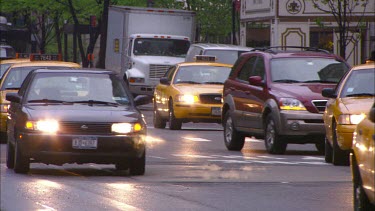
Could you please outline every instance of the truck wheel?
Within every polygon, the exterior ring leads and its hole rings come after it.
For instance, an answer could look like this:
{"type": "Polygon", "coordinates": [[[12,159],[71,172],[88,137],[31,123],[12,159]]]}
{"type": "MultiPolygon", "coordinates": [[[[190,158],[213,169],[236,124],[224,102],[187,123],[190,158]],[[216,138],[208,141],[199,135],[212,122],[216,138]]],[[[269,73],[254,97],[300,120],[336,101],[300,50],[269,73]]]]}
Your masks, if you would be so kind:
{"type": "Polygon", "coordinates": [[[158,111],[157,112],[157,107],[155,103],[154,104],[153,114],[154,113],[153,119],[153,123],[155,128],[162,128],[162,129],[166,127],[166,120],[163,120],[158,111]]]}
{"type": "Polygon", "coordinates": [[[237,151],[243,150],[241,149],[243,148],[245,141],[245,136],[238,132],[235,128],[229,111],[225,113],[225,114],[223,122],[224,130],[224,143],[228,150],[237,151]]]}
{"type": "Polygon", "coordinates": [[[264,137],[266,150],[271,154],[284,154],[286,150],[287,146],[287,144],[281,136],[279,136],[277,131],[276,124],[272,115],[268,115],[266,119],[265,129],[265,133],[264,137]]]}
{"type": "Polygon", "coordinates": [[[172,99],[169,103],[169,129],[172,130],[180,130],[182,126],[182,121],[176,118],[174,114],[173,103],[172,99]]]}
{"type": "Polygon", "coordinates": [[[336,124],[335,121],[332,125],[333,133],[333,150],[332,163],[336,166],[348,166],[349,164],[349,154],[347,151],[341,150],[337,142],[336,124]]]}
{"type": "Polygon", "coordinates": [[[8,169],[13,169],[14,167],[14,157],[15,155],[14,148],[11,144],[11,143],[8,142],[7,145],[7,150],[6,165],[8,169]]]}
{"type": "Polygon", "coordinates": [[[30,162],[29,158],[25,157],[22,153],[20,149],[20,147],[17,141],[16,140],[15,148],[15,152],[14,169],[15,173],[18,173],[25,174],[29,171],[30,167],[30,162]]]}
{"type": "Polygon", "coordinates": [[[145,171],[145,156],[146,152],[145,150],[141,158],[136,158],[131,160],[129,165],[130,175],[144,175],[145,171]]]}
{"type": "Polygon", "coordinates": [[[369,200],[364,190],[363,191],[362,183],[359,171],[355,160],[352,167],[353,175],[353,202],[354,210],[356,211],[360,211],[375,210],[375,205],[372,205],[369,200]]]}
{"type": "Polygon", "coordinates": [[[325,138],[325,162],[328,163],[332,163],[332,159],[333,155],[332,152],[332,148],[327,138],[325,138]]]}

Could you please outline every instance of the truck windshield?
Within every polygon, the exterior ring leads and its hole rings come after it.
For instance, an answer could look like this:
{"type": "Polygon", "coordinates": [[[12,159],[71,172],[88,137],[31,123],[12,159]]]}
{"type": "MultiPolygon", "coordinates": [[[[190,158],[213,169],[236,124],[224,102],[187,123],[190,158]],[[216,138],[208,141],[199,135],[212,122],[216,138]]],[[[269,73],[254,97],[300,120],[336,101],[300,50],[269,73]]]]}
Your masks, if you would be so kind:
{"type": "Polygon", "coordinates": [[[135,40],[134,45],[133,53],[138,56],[142,55],[157,56],[161,56],[180,57],[184,58],[185,57],[191,43],[187,40],[168,39],[152,38],[139,38],[135,40]]]}

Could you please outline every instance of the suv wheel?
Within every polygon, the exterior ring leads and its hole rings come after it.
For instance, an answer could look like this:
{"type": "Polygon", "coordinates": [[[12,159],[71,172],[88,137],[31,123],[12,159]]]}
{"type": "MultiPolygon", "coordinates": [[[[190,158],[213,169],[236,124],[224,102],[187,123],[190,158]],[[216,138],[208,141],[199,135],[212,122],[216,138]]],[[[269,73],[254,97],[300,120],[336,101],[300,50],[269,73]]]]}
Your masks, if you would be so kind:
{"type": "Polygon", "coordinates": [[[245,136],[238,132],[237,131],[234,126],[230,113],[231,112],[226,112],[224,118],[223,122],[224,130],[224,142],[228,150],[239,151],[243,148],[245,141],[245,136]]]}
{"type": "Polygon", "coordinates": [[[182,121],[176,118],[174,114],[173,103],[172,99],[169,104],[169,129],[172,130],[180,130],[182,125],[182,121]]]}
{"type": "Polygon", "coordinates": [[[328,163],[332,163],[332,148],[327,138],[325,138],[325,162],[328,163]]]}
{"type": "Polygon", "coordinates": [[[154,108],[153,123],[155,128],[165,128],[166,126],[166,121],[162,119],[158,111],[157,112],[157,107],[155,102],[154,104],[154,108]]]}
{"type": "Polygon", "coordinates": [[[337,142],[336,125],[335,121],[332,125],[333,133],[333,150],[332,163],[335,165],[341,166],[345,166],[349,165],[349,154],[347,151],[341,150],[337,142]]]}
{"type": "Polygon", "coordinates": [[[280,135],[279,137],[276,127],[276,124],[272,115],[268,115],[266,119],[265,135],[264,137],[266,150],[271,154],[284,154],[286,150],[287,146],[287,144],[283,139],[280,135]]]}
{"type": "Polygon", "coordinates": [[[315,146],[318,151],[318,152],[320,155],[324,155],[325,153],[325,142],[318,142],[320,143],[315,143],[315,146]]]}
{"type": "Polygon", "coordinates": [[[11,143],[8,142],[7,145],[7,150],[6,165],[8,169],[13,169],[14,167],[14,157],[15,155],[14,148],[11,144],[11,143]]]}

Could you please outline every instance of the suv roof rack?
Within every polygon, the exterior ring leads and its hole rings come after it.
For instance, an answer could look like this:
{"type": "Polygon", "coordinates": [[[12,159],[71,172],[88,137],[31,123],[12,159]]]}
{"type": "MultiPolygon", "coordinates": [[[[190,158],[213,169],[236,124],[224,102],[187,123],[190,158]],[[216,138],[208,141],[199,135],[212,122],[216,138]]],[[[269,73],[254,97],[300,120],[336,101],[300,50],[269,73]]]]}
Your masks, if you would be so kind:
{"type": "Polygon", "coordinates": [[[316,48],[317,47],[311,47],[293,46],[269,46],[265,47],[256,47],[250,51],[260,51],[269,52],[275,54],[276,54],[279,52],[272,49],[280,49],[284,51],[288,48],[294,48],[301,49],[307,51],[322,52],[327,54],[331,54],[330,53],[328,50],[316,48]]]}

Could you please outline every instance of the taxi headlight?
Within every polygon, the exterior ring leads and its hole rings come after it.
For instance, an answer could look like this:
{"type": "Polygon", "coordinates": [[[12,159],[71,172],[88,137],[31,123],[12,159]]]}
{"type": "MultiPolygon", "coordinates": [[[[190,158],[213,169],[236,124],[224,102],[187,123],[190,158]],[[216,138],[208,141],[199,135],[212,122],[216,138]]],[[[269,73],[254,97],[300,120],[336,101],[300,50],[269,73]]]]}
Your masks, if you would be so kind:
{"type": "Polygon", "coordinates": [[[281,98],[279,102],[280,109],[283,110],[289,110],[304,111],[306,110],[305,106],[298,100],[293,98],[281,98]]]}
{"type": "Polygon", "coordinates": [[[111,128],[112,132],[118,133],[122,133],[124,134],[128,133],[137,132],[142,130],[142,125],[139,123],[114,123],[111,128]]]}
{"type": "Polygon", "coordinates": [[[362,121],[365,117],[365,114],[343,114],[339,116],[338,120],[338,124],[349,125],[349,124],[353,124],[355,125],[362,121]]]}
{"type": "Polygon", "coordinates": [[[56,133],[59,129],[59,125],[58,121],[54,120],[41,120],[37,121],[27,121],[25,127],[27,129],[31,130],[35,130],[47,133],[56,133]]]}
{"type": "Polygon", "coordinates": [[[195,104],[193,103],[198,102],[198,96],[192,95],[186,94],[188,95],[177,95],[176,98],[176,102],[181,102],[189,104],[195,104]]]}
{"type": "Polygon", "coordinates": [[[8,104],[1,104],[0,109],[0,113],[7,113],[10,105],[8,104]]]}

